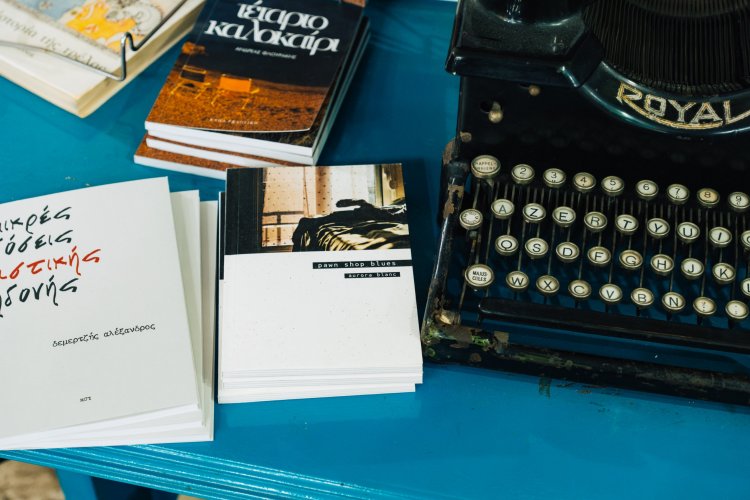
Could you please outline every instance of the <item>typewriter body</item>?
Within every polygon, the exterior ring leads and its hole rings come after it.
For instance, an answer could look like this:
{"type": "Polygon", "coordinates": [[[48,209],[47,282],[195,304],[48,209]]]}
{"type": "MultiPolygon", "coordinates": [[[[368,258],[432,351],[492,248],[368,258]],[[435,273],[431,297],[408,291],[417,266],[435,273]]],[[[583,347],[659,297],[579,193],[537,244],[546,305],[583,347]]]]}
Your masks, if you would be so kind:
{"type": "Polygon", "coordinates": [[[750,184],[747,179],[750,154],[750,8],[745,1],[689,0],[682,2],[663,0],[461,0],[458,7],[446,69],[462,77],[457,132],[443,154],[439,214],[441,237],[422,330],[425,357],[566,379],[750,405],[750,184]]]}

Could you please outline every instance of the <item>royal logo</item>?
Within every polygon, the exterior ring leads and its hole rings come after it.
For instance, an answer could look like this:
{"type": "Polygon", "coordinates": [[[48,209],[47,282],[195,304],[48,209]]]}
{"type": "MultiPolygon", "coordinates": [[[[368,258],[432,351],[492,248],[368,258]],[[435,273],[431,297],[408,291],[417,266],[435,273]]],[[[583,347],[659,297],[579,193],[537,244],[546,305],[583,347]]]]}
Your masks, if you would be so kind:
{"type": "Polygon", "coordinates": [[[631,85],[620,83],[616,98],[618,102],[627,106],[641,115],[652,121],[671,128],[691,130],[702,130],[719,128],[731,125],[750,117],[750,108],[734,116],[731,99],[719,102],[695,101],[678,101],[651,94],[646,93],[631,85]]]}

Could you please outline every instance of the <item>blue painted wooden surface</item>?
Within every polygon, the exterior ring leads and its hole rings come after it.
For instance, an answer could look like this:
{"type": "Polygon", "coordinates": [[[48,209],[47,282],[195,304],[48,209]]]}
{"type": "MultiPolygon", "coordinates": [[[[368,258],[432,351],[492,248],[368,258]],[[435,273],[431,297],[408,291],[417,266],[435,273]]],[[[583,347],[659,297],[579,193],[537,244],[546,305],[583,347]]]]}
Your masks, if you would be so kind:
{"type": "MultiPolygon", "coordinates": [[[[750,414],[744,409],[616,390],[598,389],[464,367],[427,365],[424,384],[413,394],[217,406],[216,441],[198,444],[1,453],[5,457],[160,489],[217,498],[326,497],[623,498],[748,498],[750,494],[750,414]]],[[[374,38],[333,131],[320,164],[402,161],[406,167],[418,299],[422,309],[433,258],[440,152],[454,131],[458,81],[442,71],[455,4],[427,0],[371,1],[368,10],[373,22],[374,38]]],[[[1,80],[0,202],[85,186],[165,174],[132,164],[131,158],[143,132],[143,121],[177,53],[174,49],[89,119],[79,120],[1,80]]],[[[184,175],[169,175],[174,190],[200,188],[204,198],[215,198],[223,183],[184,175]]],[[[2,411],[24,411],[4,401],[2,411]]]]}

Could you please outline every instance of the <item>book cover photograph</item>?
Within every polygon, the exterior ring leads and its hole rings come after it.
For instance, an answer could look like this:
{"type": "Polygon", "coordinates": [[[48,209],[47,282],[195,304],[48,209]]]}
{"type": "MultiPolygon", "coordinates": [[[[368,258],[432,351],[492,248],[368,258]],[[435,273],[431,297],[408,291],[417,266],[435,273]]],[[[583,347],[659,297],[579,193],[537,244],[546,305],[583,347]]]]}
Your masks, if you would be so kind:
{"type": "Polygon", "coordinates": [[[345,2],[311,2],[307,0],[259,0],[242,3],[219,0],[201,16],[172,71],[148,118],[149,122],[201,129],[241,132],[292,132],[309,130],[318,116],[354,41],[362,14],[362,8],[345,2]]]}

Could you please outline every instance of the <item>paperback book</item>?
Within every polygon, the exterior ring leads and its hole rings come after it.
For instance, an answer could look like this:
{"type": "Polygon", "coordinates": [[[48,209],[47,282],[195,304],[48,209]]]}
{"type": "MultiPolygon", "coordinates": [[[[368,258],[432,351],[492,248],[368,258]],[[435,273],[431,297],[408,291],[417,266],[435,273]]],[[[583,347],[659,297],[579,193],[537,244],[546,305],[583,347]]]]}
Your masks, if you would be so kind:
{"type": "Polygon", "coordinates": [[[175,64],[146,121],[146,129],[150,138],[182,144],[181,154],[206,158],[205,147],[233,156],[250,155],[297,164],[313,164],[318,158],[369,37],[369,25],[361,7],[347,2],[324,0],[264,0],[250,4],[219,0],[202,15],[175,64]]]}
{"type": "Polygon", "coordinates": [[[84,189],[0,205],[0,242],[6,250],[0,261],[0,349],[4,354],[0,377],[15,381],[0,388],[0,395],[9,407],[0,416],[0,449],[21,449],[135,444],[212,440],[213,412],[214,279],[216,267],[216,203],[200,203],[197,192],[169,194],[166,179],[152,179],[84,189]]]}
{"type": "Polygon", "coordinates": [[[219,355],[218,402],[237,402],[414,391],[415,385],[422,381],[422,361],[418,330],[405,195],[400,164],[329,167],[245,168],[229,170],[222,224],[224,228],[219,355]]]}
{"type": "Polygon", "coordinates": [[[58,2],[27,0],[0,0],[0,75],[10,80],[56,105],[81,117],[88,116],[188,32],[198,16],[204,0],[140,0],[136,2],[119,2],[112,0],[65,0],[58,2]],[[121,75],[120,47],[122,36],[129,33],[136,44],[145,43],[138,51],[127,51],[127,78],[123,83],[102,73],[121,75]],[[17,43],[28,47],[11,46],[17,43]]]}

